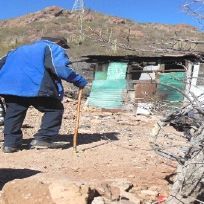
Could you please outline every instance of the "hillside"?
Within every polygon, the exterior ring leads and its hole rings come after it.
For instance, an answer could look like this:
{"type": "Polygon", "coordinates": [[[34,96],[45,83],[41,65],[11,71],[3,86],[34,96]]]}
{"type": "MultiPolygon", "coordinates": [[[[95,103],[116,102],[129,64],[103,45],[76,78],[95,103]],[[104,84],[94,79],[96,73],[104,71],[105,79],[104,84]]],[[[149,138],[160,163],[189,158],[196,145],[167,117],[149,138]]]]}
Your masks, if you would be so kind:
{"type": "Polygon", "coordinates": [[[195,51],[203,51],[203,48],[188,42],[182,42],[179,40],[200,41],[204,41],[204,35],[195,28],[189,25],[180,24],[176,25],[168,25],[148,23],[139,23],[117,17],[107,16],[90,10],[86,10],[81,18],[79,13],[71,13],[70,11],[54,6],[52,7],[48,7],[41,11],[17,18],[0,21],[0,56],[4,55],[8,50],[26,42],[30,42],[44,36],[52,34],[59,34],[65,36],[68,40],[72,48],[70,52],[72,57],[77,58],[82,55],[93,54],[138,54],[142,51],[150,53],[162,48],[161,52],[164,52],[164,49],[173,48],[177,50],[188,50],[192,48],[195,51]],[[123,49],[120,47],[125,47],[129,49],[123,49]]]}

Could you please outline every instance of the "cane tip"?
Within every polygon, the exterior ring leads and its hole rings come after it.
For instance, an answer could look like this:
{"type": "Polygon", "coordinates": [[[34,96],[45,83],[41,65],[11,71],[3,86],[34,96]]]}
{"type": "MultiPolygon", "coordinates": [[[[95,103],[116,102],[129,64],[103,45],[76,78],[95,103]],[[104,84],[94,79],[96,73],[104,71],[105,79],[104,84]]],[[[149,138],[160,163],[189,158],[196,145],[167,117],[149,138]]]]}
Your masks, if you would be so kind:
{"type": "Polygon", "coordinates": [[[79,153],[79,150],[78,152],[77,148],[74,147],[73,150],[74,155],[75,154],[79,153]]]}

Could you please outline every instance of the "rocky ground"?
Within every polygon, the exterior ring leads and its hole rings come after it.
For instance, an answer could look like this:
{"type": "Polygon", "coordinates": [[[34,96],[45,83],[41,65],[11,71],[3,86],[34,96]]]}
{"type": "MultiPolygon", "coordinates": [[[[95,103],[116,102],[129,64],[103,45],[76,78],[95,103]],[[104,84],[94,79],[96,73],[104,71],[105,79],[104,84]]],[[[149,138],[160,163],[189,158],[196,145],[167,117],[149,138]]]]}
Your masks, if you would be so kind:
{"type": "MultiPolygon", "coordinates": [[[[159,203],[158,199],[168,196],[170,185],[172,181],[172,176],[175,171],[176,163],[172,162],[157,155],[150,147],[151,135],[152,128],[158,119],[158,116],[144,117],[146,116],[137,116],[133,113],[123,112],[118,113],[104,112],[97,110],[87,108],[83,101],[80,123],[78,146],[78,153],[74,153],[72,146],[72,141],[75,123],[76,107],[76,101],[71,99],[66,98],[64,102],[65,110],[62,126],[59,137],[55,140],[64,145],[62,149],[29,150],[29,143],[40,125],[40,119],[42,114],[30,107],[23,126],[24,139],[23,150],[12,154],[7,154],[0,152],[0,189],[1,195],[0,203],[25,203],[29,204],[36,203],[56,203],[60,204],[67,203],[84,204],[82,203],[104,204],[110,204],[153,203],[159,203]]],[[[3,135],[1,132],[0,138],[1,144],[3,141],[3,135]]]]}

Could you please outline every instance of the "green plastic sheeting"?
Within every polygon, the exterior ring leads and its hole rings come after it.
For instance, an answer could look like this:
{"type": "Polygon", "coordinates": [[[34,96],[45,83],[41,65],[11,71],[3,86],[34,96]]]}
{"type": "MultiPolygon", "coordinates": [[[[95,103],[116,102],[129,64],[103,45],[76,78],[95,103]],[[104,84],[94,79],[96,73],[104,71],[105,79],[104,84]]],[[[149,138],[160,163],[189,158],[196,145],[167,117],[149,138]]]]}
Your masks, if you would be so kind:
{"type": "Polygon", "coordinates": [[[128,63],[110,63],[108,69],[107,75],[107,79],[113,80],[116,79],[116,80],[119,79],[124,79],[126,78],[127,64],[128,63]]]}
{"type": "Polygon", "coordinates": [[[113,109],[120,108],[123,104],[124,98],[123,100],[124,93],[126,89],[127,83],[125,79],[126,75],[127,68],[127,64],[125,63],[110,63],[108,67],[108,69],[105,75],[105,72],[99,72],[95,73],[95,80],[93,81],[92,88],[90,95],[88,99],[88,105],[101,108],[113,109]],[[103,79],[106,75],[107,73],[107,79],[105,80],[100,80],[103,79]]]}
{"type": "Polygon", "coordinates": [[[185,87],[185,81],[186,73],[184,72],[172,72],[168,73],[162,73],[160,76],[160,83],[158,87],[159,91],[160,96],[161,95],[163,99],[168,101],[170,102],[174,102],[183,101],[184,97],[183,97],[182,93],[178,92],[176,89],[177,89],[184,91],[185,87]],[[170,87],[175,87],[175,89],[173,88],[170,87]]]}
{"type": "Polygon", "coordinates": [[[99,71],[95,72],[95,80],[106,80],[107,78],[107,71],[99,71]]]}

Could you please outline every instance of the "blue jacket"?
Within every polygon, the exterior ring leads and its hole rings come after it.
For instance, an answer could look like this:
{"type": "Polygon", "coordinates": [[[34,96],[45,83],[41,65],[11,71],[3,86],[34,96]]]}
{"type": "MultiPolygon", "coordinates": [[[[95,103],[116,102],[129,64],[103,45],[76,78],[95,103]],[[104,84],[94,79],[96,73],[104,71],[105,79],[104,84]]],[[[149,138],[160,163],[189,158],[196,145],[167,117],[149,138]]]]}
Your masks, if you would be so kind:
{"type": "Polygon", "coordinates": [[[69,58],[63,48],[56,44],[50,41],[45,40],[41,40],[27,45],[21,46],[18,48],[9,52],[6,56],[0,59],[0,95],[10,95],[26,97],[37,97],[41,96],[52,97],[62,99],[64,93],[62,84],[61,79],[74,84],[76,86],[83,88],[88,82],[81,76],[77,74],[68,66],[69,62],[69,58]]]}

